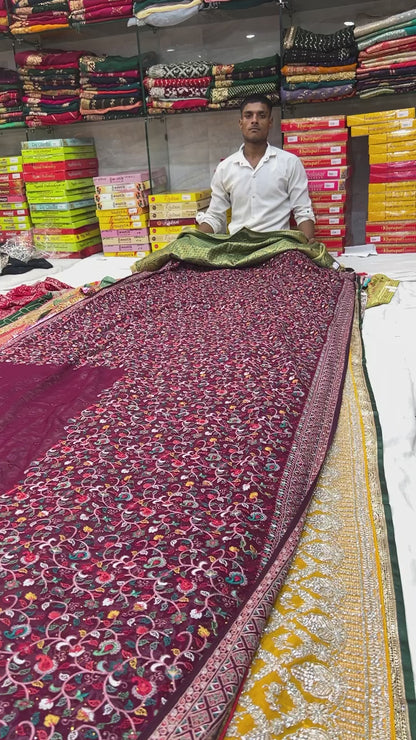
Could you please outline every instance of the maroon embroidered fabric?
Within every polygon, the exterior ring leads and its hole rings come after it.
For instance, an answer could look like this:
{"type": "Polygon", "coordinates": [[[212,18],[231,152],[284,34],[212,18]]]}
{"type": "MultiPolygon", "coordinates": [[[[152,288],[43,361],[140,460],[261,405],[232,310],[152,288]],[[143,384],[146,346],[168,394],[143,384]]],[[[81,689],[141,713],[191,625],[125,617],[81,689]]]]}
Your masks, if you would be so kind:
{"type": "Polygon", "coordinates": [[[33,362],[119,369],[124,377],[102,391],[98,402],[72,414],[54,445],[28,465],[17,485],[0,498],[0,554],[3,566],[0,623],[0,683],[3,687],[2,724],[7,737],[47,740],[53,736],[86,740],[165,738],[200,739],[215,736],[250,662],[271,607],[294,552],[313,487],[333,433],[345,369],[354,301],[354,283],[347,275],[319,267],[301,253],[287,252],[253,268],[203,270],[181,262],[150,276],[134,275],[34,328],[1,350],[0,359],[17,368],[33,362]]]}
{"type": "Polygon", "coordinates": [[[8,490],[21,478],[29,464],[59,440],[70,417],[96,402],[98,394],[103,388],[111,385],[121,375],[121,371],[105,368],[74,367],[67,363],[63,365],[19,365],[0,362],[0,494],[8,490]]]}

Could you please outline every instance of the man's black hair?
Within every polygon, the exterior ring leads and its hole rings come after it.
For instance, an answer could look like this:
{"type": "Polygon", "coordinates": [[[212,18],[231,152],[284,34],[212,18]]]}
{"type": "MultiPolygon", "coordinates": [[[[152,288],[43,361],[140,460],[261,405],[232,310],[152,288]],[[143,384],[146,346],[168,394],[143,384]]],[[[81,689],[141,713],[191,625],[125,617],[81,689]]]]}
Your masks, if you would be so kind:
{"type": "Polygon", "coordinates": [[[265,95],[253,93],[245,98],[242,102],[240,106],[240,113],[242,114],[244,109],[248,104],[255,103],[261,103],[267,106],[270,116],[272,113],[272,104],[269,98],[268,99],[265,95]]]}

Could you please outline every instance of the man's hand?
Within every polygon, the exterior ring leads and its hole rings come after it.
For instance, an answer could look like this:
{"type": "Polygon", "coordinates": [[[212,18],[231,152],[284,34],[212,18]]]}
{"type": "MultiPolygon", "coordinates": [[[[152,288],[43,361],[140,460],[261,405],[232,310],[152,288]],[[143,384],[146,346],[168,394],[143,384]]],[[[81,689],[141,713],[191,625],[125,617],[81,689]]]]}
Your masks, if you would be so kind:
{"type": "Polygon", "coordinates": [[[198,230],[204,233],[208,233],[210,234],[214,233],[214,230],[211,225],[206,222],[202,222],[201,224],[198,224],[198,230]]]}
{"type": "Polygon", "coordinates": [[[300,231],[304,234],[308,241],[308,243],[313,243],[316,241],[314,235],[315,225],[312,220],[307,220],[300,222],[297,227],[299,231],[300,231]]]}

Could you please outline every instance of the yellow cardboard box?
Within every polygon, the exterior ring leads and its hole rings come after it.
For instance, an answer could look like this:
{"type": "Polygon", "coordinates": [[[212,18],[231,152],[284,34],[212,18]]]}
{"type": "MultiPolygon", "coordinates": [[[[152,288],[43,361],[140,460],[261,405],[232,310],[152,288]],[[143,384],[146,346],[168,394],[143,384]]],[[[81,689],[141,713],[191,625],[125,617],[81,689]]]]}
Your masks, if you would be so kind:
{"type": "Polygon", "coordinates": [[[210,197],[210,188],[198,191],[193,191],[174,193],[166,193],[151,195],[149,197],[149,203],[184,203],[203,200],[210,197]]]}
{"type": "Polygon", "coordinates": [[[347,126],[365,125],[369,123],[376,122],[374,123],[389,121],[397,119],[410,118],[415,118],[415,107],[410,108],[394,109],[387,111],[380,111],[347,115],[347,126]]]}

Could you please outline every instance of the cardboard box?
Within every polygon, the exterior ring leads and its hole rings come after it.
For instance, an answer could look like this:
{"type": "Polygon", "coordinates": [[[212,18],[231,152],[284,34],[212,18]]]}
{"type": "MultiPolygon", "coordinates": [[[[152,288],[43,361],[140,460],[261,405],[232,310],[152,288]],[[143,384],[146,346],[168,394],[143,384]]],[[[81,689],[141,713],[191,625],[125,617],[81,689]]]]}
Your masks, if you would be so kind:
{"type": "Polygon", "coordinates": [[[321,157],[317,156],[309,156],[311,157],[299,156],[305,168],[324,168],[343,167],[348,164],[348,160],[346,154],[341,156],[325,156],[321,157]]]}
{"type": "Polygon", "coordinates": [[[410,108],[396,109],[389,110],[355,114],[347,116],[347,126],[349,127],[362,125],[366,125],[370,123],[376,123],[404,119],[415,119],[415,107],[410,108]]]}
{"type": "Polygon", "coordinates": [[[121,252],[113,251],[108,251],[103,248],[103,252],[106,257],[118,257],[139,258],[150,254],[150,249],[146,249],[143,251],[119,251],[121,252]]]}
{"type": "Polygon", "coordinates": [[[412,157],[416,157],[416,150],[414,151],[392,152],[377,154],[369,153],[369,159],[370,165],[377,164],[389,163],[407,161],[412,157]]]}
{"type": "Polygon", "coordinates": [[[330,168],[308,168],[305,170],[309,181],[314,180],[325,181],[334,179],[338,181],[347,179],[350,173],[350,169],[347,165],[346,167],[330,168]]]}
{"type": "MultiPolygon", "coordinates": [[[[183,225],[179,225],[175,226],[171,226],[165,227],[167,226],[154,227],[150,226],[149,230],[150,234],[158,235],[165,234],[176,234],[181,233],[184,227],[183,225]]],[[[197,229],[197,224],[196,226],[195,222],[185,228],[192,229],[197,229]]],[[[157,241],[169,241],[169,239],[165,240],[161,238],[157,241]]]]}
{"type": "Polygon", "coordinates": [[[202,201],[210,198],[211,189],[203,189],[205,190],[173,193],[156,194],[149,197],[149,203],[152,204],[185,203],[202,201]]]}
{"type": "Polygon", "coordinates": [[[334,155],[342,156],[342,155],[346,156],[347,152],[347,147],[344,143],[320,142],[310,144],[293,144],[285,143],[283,147],[285,151],[292,153],[299,157],[308,156],[336,156],[334,155]]]}
{"type": "Polygon", "coordinates": [[[48,148],[58,147],[57,148],[68,146],[72,147],[83,146],[89,146],[94,145],[94,139],[91,137],[84,137],[82,138],[60,138],[32,141],[25,141],[21,142],[21,149],[24,150],[48,148]]]}
{"type": "Polygon", "coordinates": [[[348,179],[331,179],[329,180],[308,180],[308,188],[310,192],[345,192],[346,190],[348,179]]]}
{"type": "Polygon", "coordinates": [[[366,222],[366,233],[373,234],[389,231],[390,232],[401,231],[405,230],[409,232],[416,233],[416,217],[414,220],[402,221],[378,222],[366,222]]]}
{"type": "Polygon", "coordinates": [[[289,145],[296,144],[312,144],[318,142],[324,142],[332,145],[336,145],[336,142],[346,142],[348,138],[348,128],[336,129],[316,130],[300,131],[296,133],[284,133],[284,143],[289,145]]]}
{"type": "Polygon", "coordinates": [[[340,116],[332,116],[310,117],[303,118],[281,119],[281,132],[304,131],[313,129],[317,130],[330,129],[338,129],[345,128],[346,124],[346,115],[340,116]]]}
{"type": "Polygon", "coordinates": [[[363,136],[369,136],[378,133],[386,133],[398,130],[405,129],[407,130],[416,129],[416,119],[402,119],[404,120],[388,121],[384,123],[372,124],[351,127],[350,132],[352,137],[363,136]]]}
{"type": "Polygon", "coordinates": [[[345,191],[341,192],[313,191],[309,193],[314,207],[316,203],[331,203],[335,205],[340,204],[345,204],[347,195],[345,191]]]}

